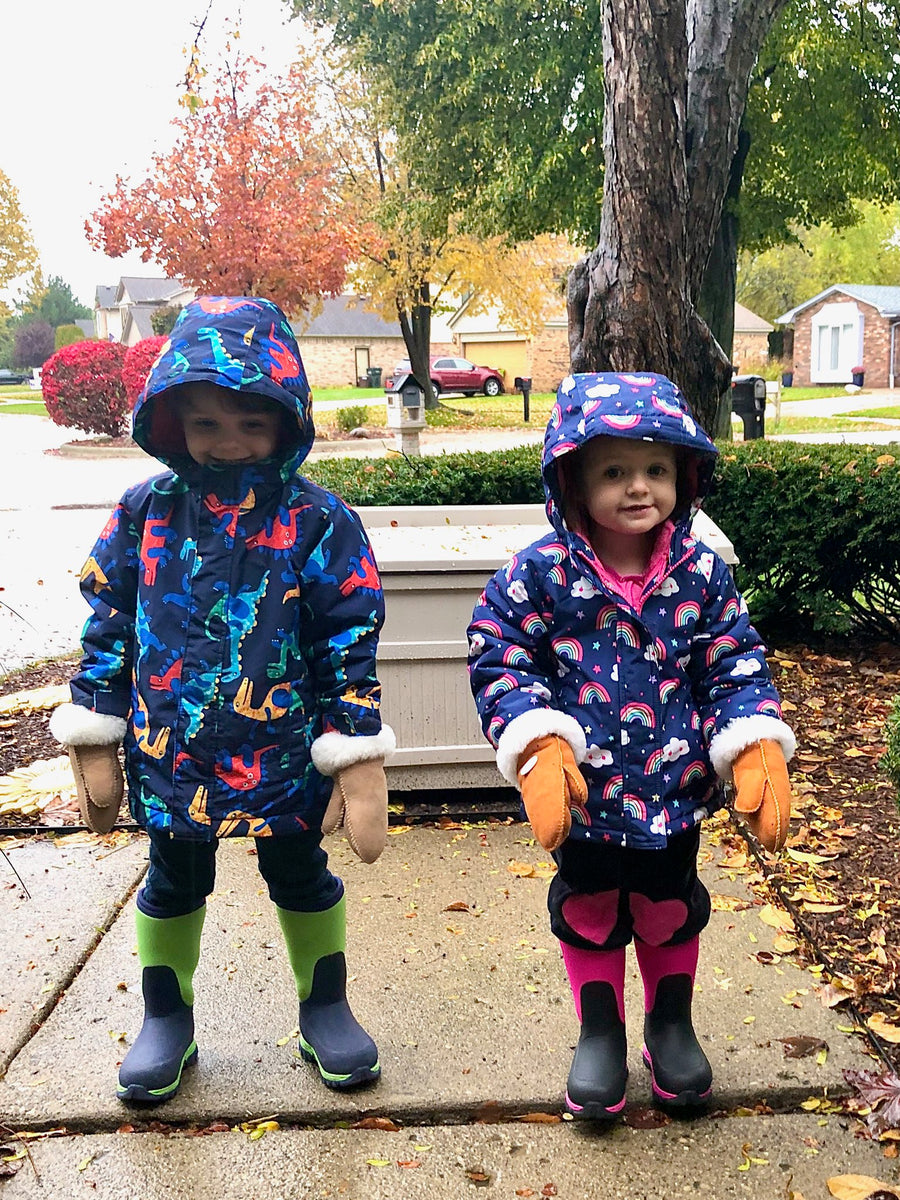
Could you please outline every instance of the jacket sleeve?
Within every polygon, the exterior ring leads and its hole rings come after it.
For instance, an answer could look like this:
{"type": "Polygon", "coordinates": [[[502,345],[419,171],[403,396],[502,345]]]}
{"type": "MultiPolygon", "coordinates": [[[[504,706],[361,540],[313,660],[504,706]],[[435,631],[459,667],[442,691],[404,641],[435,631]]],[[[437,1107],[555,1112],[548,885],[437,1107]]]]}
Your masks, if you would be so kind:
{"type": "Polygon", "coordinates": [[[383,757],[394,749],[394,733],[382,723],[380,712],[381,688],[376,672],[377,645],[384,618],[383,593],[374,554],[358,516],[339,501],[329,512],[321,537],[301,570],[301,635],[314,682],[323,732],[312,745],[312,759],[319,772],[329,775],[352,763],[383,757]]]}
{"type": "Polygon", "coordinates": [[[580,723],[557,707],[553,662],[544,617],[548,601],[531,565],[520,566],[515,558],[491,578],[481,596],[468,628],[470,683],[484,734],[497,751],[497,767],[506,780],[516,786],[518,759],[524,749],[537,737],[555,733],[570,744],[579,763],[586,757],[586,739],[580,723]]]}
{"type": "Polygon", "coordinates": [[[727,564],[711,552],[705,550],[703,558],[712,562],[712,572],[692,644],[690,666],[693,690],[715,771],[724,779],[730,779],[732,762],[743,749],[764,739],[778,741],[787,760],[796,750],[796,740],[790,727],[783,721],[779,696],[773,683],[765,656],[765,648],[749,619],[746,603],[737,591],[727,564]]]}
{"type": "Polygon", "coordinates": [[[138,573],[140,568],[140,534],[129,508],[127,494],[114,510],[81,571],[80,589],[92,610],[82,633],[82,660],[78,671],[70,684],[73,703],[101,714],[124,718],[131,713],[131,683],[137,610],[138,573]]]}

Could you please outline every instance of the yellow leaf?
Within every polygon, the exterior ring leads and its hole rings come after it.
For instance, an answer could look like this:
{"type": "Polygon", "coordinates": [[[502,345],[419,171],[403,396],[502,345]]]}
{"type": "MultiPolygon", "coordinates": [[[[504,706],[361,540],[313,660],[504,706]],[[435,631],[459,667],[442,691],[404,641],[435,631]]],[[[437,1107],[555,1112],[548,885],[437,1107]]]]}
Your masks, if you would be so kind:
{"type": "Polygon", "coordinates": [[[521,861],[511,860],[507,866],[507,871],[515,876],[524,878],[534,876],[535,870],[533,864],[521,861]]]}
{"type": "Polygon", "coordinates": [[[874,1013],[867,1019],[866,1023],[869,1029],[884,1040],[893,1044],[900,1044],[900,1026],[891,1022],[881,1013],[874,1013]]]}
{"type": "Polygon", "coordinates": [[[830,1194],[837,1200],[867,1200],[873,1193],[882,1192],[890,1196],[898,1196],[897,1189],[892,1185],[880,1181],[872,1177],[848,1174],[834,1177],[827,1180],[827,1184],[830,1194]]]}
{"type": "Polygon", "coordinates": [[[804,901],[803,906],[804,910],[813,913],[830,913],[843,911],[846,905],[821,902],[804,901]]]}
{"type": "Polygon", "coordinates": [[[26,714],[42,710],[51,709],[70,700],[70,690],[68,685],[60,685],[34,689],[25,690],[0,697],[0,715],[20,714],[26,714]]]}
{"type": "Polygon", "coordinates": [[[385,1167],[391,1165],[391,1160],[375,1158],[366,1159],[367,1164],[374,1167],[385,1167]]]}
{"type": "Polygon", "coordinates": [[[79,1172],[84,1172],[94,1159],[96,1155],[90,1154],[78,1163],[77,1168],[79,1172]]]}
{"type": "Polygon", "coordinates": [[[762,922],[777,930],[792,932],[796,929],[793,919],[789,913],[768,903],[759,910],[759,917],[762,922]]]}

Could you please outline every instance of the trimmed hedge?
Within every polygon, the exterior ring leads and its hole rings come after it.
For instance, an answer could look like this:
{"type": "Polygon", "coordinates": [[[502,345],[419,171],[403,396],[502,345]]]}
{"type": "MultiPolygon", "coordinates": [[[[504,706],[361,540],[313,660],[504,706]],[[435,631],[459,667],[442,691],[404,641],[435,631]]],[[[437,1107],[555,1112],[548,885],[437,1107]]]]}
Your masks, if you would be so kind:
{"type": "MultiPolygon", "coordinates": [[[[735,574],[756,622],[811,628],[827,634],[857,630],[891,639],[900,638],[900,447],[875,448],[858,445],[818,445],[760,441],[721,444],[713,490],[703,506],[734,544],[740,563],[735,574]]],[[[319,460],[308,465],[308,474],[355,506],[544,503],[538,446],[499,452],[481,452],[417,458],[319,460]]]]}

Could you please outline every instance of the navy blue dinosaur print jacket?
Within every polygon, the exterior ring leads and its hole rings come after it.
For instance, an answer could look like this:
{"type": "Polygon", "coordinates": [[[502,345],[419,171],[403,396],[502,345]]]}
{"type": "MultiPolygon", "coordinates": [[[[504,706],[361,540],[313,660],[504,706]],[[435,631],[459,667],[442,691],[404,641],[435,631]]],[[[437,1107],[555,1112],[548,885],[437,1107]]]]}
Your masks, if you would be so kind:
{"type": "Polygon", "coordinates": [[[71,687],[74,705],[127,720],[124,741],[131,812],[141,825],[179,838],[206,840],[229,835],[281,835],[319,828],[332,784],[314,765],[314,745],[338,742],[346,747],[336,766],[383,753],[376,647],[384,613],[381,585],[372,550],[358,516],[336,497],[299,473],[314,439],[310,390],[294,335],[281,309],[265,299],[203,296],[186,306],[151,370],[134,412],[134,441],[170,468],[127,491],[108,520],[81,574],[81,589],[92,610],[83,634],[83,660],[71,687]],[[284,406],[282,445],[271,460],[226,467],[199,466],[187,453],[180,421],[169,403],[173,388],[196,380],[274,399],[284,406]]]}
{"type": "Polygon", "coordinates": [[[590,789],[587,804],[573,808],[572,838],[642,849],[664,849],[670,839],[686,832],[723,802],[723,783],[738,752],[766,737],[778,741],[789,759],[796,743],[784,720],[760,641],[724,560],[691,534],[690,520],[711,479],[716,449],[693,419],[681,393],[668,379],[654,374],[603,374],[570,375],[561,384],[545,437],[542,470],[551,531],[513,557],[487,584],[468,629],[470,681],[484,732],[496,749],[500,772],[515,786],[519,755],[536,737],[555,733],[570,742],[590,789]],[[600,435],[662,441],[679,448],[679,495],[669,547],[634,606],[604,581],[589,543],[566,523],[559,461],[600,435]]]}

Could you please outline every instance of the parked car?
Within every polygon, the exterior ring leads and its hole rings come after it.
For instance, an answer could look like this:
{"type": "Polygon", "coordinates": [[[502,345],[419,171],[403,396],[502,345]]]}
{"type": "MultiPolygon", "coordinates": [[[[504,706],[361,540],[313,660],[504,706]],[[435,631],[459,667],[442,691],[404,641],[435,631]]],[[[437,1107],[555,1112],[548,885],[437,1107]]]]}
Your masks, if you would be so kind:
{"type": "Polygon", "coordinates": [[[0,370],[0,385],[21,384],[32,381],[32,373],[30,369],[21,371],[4,368],[0,370]]]}
{"type": "MultiPolygon", "coordinates": [[[[468,396],[473,396],[480,391],[489,398],[503,393],[502,371],[497,368],[477,365],[461,357],[437,356],[430,359],[430,371],[432,384],[437,394],[452,392],[460,392],[468,396]]],[[[409,360],[402,360],[395,365],[393,375],[386,382],[386,387],[391,388],[394,378],[411,371],[409,360]]]]}

